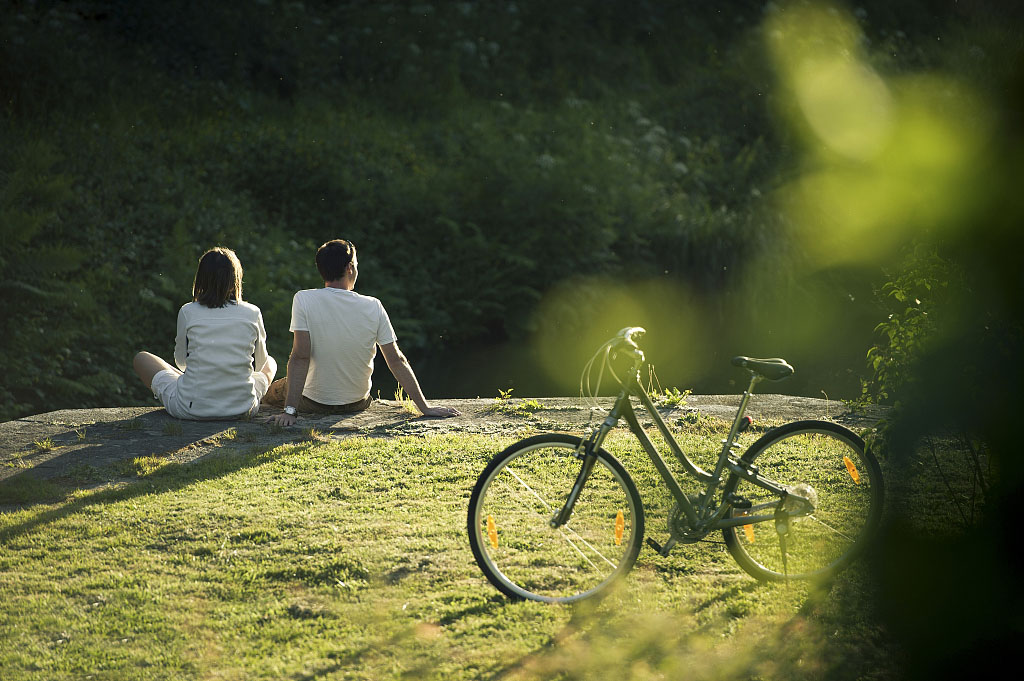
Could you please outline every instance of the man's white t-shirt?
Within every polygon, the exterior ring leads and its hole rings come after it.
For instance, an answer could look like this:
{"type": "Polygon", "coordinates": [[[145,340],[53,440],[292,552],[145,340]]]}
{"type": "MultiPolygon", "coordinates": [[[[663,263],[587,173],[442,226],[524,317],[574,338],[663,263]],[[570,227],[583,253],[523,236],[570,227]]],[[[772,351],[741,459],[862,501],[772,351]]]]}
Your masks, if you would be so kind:
{"type": "Polygon", "coordinates": [[[297,291],[293,300],[290,331],[309,331],[311,347],[310,364],[302,395],[321,404],[334,405],[348,404],[365,399],[370,393],[373,362],[377,346],[395,342],[397,339],[386,312],[378,299],[342,289],[325,288],[297,291]]]}
{"type": "Polygon", "coordinates": [[[176,365],[185,373],[177,380],[176,404],[167,406],[170,414],[182,418],[220,418],[249,413],[267,390],[266,377],[259,373],[267,361],[266,334],[260,309],[249,303],[232,301],[219,308],[209,308],[197,302],[190,302],[181,307],[178,314],[174,356],[176,365]]]}

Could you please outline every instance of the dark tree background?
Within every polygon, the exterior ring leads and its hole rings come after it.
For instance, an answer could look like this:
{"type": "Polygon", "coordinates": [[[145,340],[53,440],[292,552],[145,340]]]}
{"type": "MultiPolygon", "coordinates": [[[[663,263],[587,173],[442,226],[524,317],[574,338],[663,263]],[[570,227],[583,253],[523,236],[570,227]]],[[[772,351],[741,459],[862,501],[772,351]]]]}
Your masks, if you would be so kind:
{"type": "Polygon", "coordinates": [[[1021,260],[1024,52],[1020,5],[972,0],[866,0],[849,6],[804,2],[517,1],[513,2],[256,2],[6,0],[0,7],[0,420],[60,408],[152,403],[129,369],[139,348],[170,356],[176,309],[187,300],[197,257],[214,244],[236,249],[246,269],[246,298],[263,308],[274,356],[287,359],[290,300],[296,289],[318,286],[312,252],[327,238],[348,237],[360,248],[360,291],[382,298],[430,396],[492,395],[513,385],[521,395],[568,394],[589,350],[622,325],[643,324],[663,383],[705,391],[730,389],[725,358],[739,353],[789,358],[799,371],[784,391],[887,402],[898,409],[877,444],[897,480],[922,436],[963,433],[990,470],[985,513],[978,525],[937,537],[915,535],[894,517],[878,555],[879,611],[907,652],[908,676],[961,678],[1001,670],[999,654],[1021,640],[1021,598],[1012,556],[1022,480],[1017,462],[1024,282],[1021,260]]]}
{"type": "MultiPolygon", "coordinates": [[[[130,356],[140,348],[169,356],[176,309],[188,299],[197,256],[215,244],[236,249],[246,269],[246,297],[264,310],[273,355],[286,359],[290,297],[297,288],[318,286],[311,253],[327,238],[348,237],[361,249],[361,292],[381,297],[430,395],[487,396],[514,385],[519,394],[571,394],[588,351],[621,325],[647,324],[663,382],[705,390],[729,389],[726,357],[736,353],[786,355],[804,376],[783,389],[855,398],[875,317],[870,280],[851,272],[797,273],[802,246],[785,235],[769,196],[792,169],[792,140],[771,117],[777,90],[765,54],[760,28],[771,3],[549,2],[388,3],[360,2],[21,1],[0,6],[0,209],[3,366],[0,419],[64,407],[150,403],[130,371],[130,356]],[[830,311],[816,341],[788,332],[810,304],[830,311]],[[750,283],[754,259],[771,261],[771,286],[750,283]]],[[[897,65],[924,62],[933,13],[875,5],[864,28],[891,37],[897,65]]]]}

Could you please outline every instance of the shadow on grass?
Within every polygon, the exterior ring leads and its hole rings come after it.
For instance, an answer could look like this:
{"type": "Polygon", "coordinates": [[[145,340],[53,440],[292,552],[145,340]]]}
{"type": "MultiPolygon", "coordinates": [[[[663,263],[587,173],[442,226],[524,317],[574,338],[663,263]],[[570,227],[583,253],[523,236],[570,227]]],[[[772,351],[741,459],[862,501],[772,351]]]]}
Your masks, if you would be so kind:
{"type": "Polygon", "coordinates": [[[510,603],[508,599],[503,596],[497,595],[492,595],[482,603],[475,604],[446,614],[438,620],[438,624],[442,626],[448,626],[468,616],[475,615],[493,615],[510,603]]]}
{"type": "MultiPolygon", "coordinates": [[[[43,525],[63,519],[93,506],[114,503],[147,495],[172,492],[197,482],[219,478],[246,468],[274,461],[283,456],[293,454],[318,444],[314,439],[303,442],[295,442],[286,448],[276,443],[253,448],[246,453],[232,453],[187,463],[168,463],[134,481],[130,481],[111,487],[85,492],[53,509],[42,511],[20,523],[14,524],[0,530],[0,544],[4,544],[43,525]]],[[[61,490],[58,485],[44,481],[29,481],[25,489],[34,489],[37,483],[47,485],[43,490],[61,490]]],[[[15,479],[9,479],[2,484],[11,484],[15,479]]],[[[43,503],[37,499],[34,503],[43,503]]]]}
{"type": "Polygon", "coordinates": [[[694,608],[694,612],[700,612],[708,609],[716,604],[729,602],[735,599],[741,594],[750,594],[755,592],[764,585],[752,580],[741,584],[735,584],[721,591],[697,604],[694,608]]]}
{"type": "Polygon", "coordinates": [[[0,504],[27,506],[37,503],[57,503],[76,489],[88,489],[120,477],[134,477],[142,471],[132,468],[132,462],[141,458],[157,459],[205,444],[215,445],[219,440],[231,440],[239,444],[270,439],[274,446],[295,440],[296,433],[273,428],[257,420],[184,421],[172,418],[161,408],[134,417],[77,426],[50,421],[27,419],[23,421],[38,427],[36,432],[21,439],[21,451],[0,451],[3,467],[0,471],[0,504]],[[31,442],[39,434],[40,441],[31,442]]]}

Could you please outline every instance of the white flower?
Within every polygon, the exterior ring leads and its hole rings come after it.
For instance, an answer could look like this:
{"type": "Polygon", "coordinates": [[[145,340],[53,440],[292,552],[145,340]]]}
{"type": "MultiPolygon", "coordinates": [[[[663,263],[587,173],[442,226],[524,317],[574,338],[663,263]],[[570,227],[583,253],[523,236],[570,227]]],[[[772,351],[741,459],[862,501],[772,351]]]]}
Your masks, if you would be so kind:
{"type": "Polygon", "coordinates": [[[537,157],[536,161],[539,166],[545,169],[549,169],[553,167],[556,163],[555,158],[549,154],[545,153],[537,157]]]}

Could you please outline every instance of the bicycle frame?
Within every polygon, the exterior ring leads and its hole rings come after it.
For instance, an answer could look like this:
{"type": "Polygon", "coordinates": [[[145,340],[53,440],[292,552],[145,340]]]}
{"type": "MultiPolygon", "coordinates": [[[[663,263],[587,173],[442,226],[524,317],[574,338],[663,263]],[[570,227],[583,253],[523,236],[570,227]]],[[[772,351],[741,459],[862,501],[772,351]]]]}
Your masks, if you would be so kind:
{"type": "MultiPolygon", "coordinates": [[[[744,414],[755,386],[763,377],[752,371],[750,384],[743,394],[737,413],[717,459],[714,471],[709,473],[694,463],[680,447],[650,397],[640,384],[640,370],[644,363],[642,352],[638,354],[611,411],[600,426],[581,442],[577,455],[583,462],[580,472],[563,506],[550,521],[551,527],[560,527],[566,523],[593,467],[597,451],[610,431],[623,419],[646,452],[686,517],[696,540],[712,531],[735,526],[777,520],[779,504],[791,495],[799,501],[808,501],[778,483],[760,475],[756,467],[730,455],[738,448],[737,439],[744,414]],[[724,517],[732,506],[731,499],[726,499],[715,509],[713,499],[721,484],[726,470],[778,495],[780,499],[749,508],[746,516],[731,518],[724,517]],[[631,400],[635,395],[653,420],[662,437],[687,473],[706,485],[696,504],[684,493],[677,479],[637,419],[631,400]],[[759,514],[769,510],[770,515],[759,514]]],[[[674,535],[663,548],[654,546],[665,556],[678,540],[674,535]]]]}

